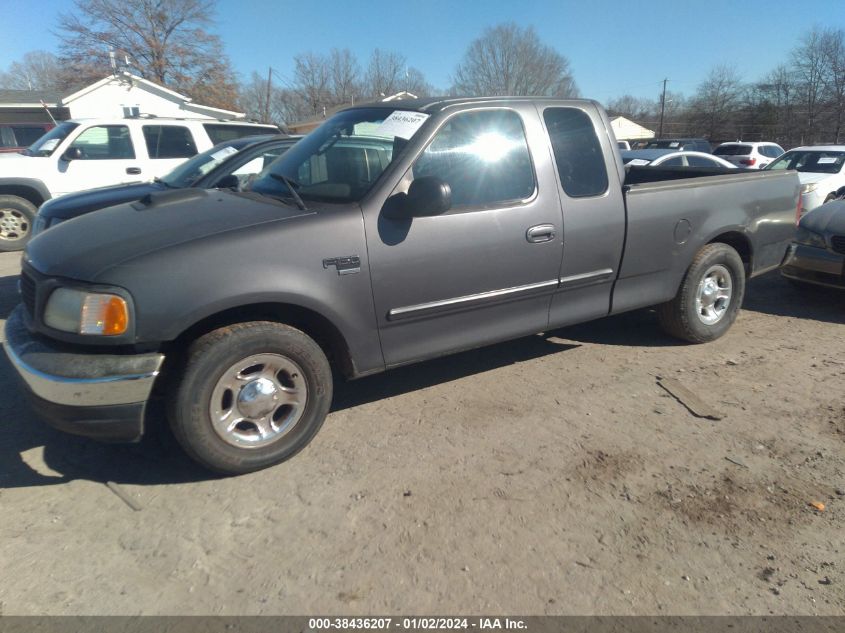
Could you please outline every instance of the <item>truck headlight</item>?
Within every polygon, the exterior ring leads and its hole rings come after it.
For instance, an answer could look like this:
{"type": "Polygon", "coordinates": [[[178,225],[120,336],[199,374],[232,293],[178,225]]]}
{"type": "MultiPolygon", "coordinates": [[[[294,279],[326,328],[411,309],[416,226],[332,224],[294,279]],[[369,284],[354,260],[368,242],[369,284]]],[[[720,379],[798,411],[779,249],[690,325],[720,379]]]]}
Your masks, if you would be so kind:
{"type": "Polygon", "coordinates": [[[801,186],[801,193],[803,194],[810,193],[816,190],[818,186],[818,183],[808,183],[801,186]]]}
{"type": "Polygon", "coordinates": [[[826,248],[826,243],[824,237],[820,234],[811,231],[805,228],[799,226],[796,231],[795,241],[801,244],[823,249],[826,248]]]}
{"type": "Polygon", "coordinates": [[[117,336],[126,332],[129,324],[129,313],[127,303],[123,298],[113,294],[88,292],[69,288],[58,288],[49,296],[44,313],[44,323],[57,330],[87,335],[117,336]]]}

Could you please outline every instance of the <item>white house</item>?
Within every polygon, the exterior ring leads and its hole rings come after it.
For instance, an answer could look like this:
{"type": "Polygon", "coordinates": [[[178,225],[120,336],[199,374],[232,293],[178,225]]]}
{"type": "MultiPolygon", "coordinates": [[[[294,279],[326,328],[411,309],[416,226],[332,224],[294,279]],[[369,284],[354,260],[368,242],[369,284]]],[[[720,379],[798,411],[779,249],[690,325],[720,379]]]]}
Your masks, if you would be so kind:
{"type": "Polygon", "coordinates": [[[231,111],[193,103],[191,98],[125,71],[121,71],[109,76],[74,93],[61,99],[58,105],[68,108],[71,118],[103,118],[145,115],[154,115],[160,117],[225,119],[239,119],[245,117],[244,113],[231,111]]]}
{"type": "Polygon", "coordinates": [[[611,118],[611,126],[614,132],[615,136],[618,140],[631,140],[650,139],[655,137],[655,132],[638,124],[631,120],[621,116],[611,118]]]}

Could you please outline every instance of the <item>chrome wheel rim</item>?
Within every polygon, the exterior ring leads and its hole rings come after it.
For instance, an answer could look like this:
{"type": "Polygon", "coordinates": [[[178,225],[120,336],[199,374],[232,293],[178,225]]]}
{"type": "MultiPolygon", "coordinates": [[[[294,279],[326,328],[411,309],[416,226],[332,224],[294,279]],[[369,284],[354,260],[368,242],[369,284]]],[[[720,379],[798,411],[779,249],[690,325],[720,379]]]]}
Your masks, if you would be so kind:
{"type": "Polygon", "coordinates": [[[235,363],[225,370],[217,381],[212,393],[209,410],[214,431],[227,443],[240,448],[259,448],[272,443],[291,432],[303,417],[308,395],[307,386],[303,372],[297,364],[286,356],[268,353],[249,356],[235,363]]]}
{"type": "Polygon", "coordinates": [[[26,236],[30,230],[30,223],[27,217],[23,213],[16,209],[8,208],[0,208],[0,239],[9,240],[18,240],[26,236]]]}
{"type": "Polygon", "coordinates": [[[698,286],[695,302],[696,306],[696,312],[700,321],[707,325],[713,325],[722,319],[730,306],[732,295],[732,277],[728,268],[722,265],[712,265],[704,274],[698,286]]]}

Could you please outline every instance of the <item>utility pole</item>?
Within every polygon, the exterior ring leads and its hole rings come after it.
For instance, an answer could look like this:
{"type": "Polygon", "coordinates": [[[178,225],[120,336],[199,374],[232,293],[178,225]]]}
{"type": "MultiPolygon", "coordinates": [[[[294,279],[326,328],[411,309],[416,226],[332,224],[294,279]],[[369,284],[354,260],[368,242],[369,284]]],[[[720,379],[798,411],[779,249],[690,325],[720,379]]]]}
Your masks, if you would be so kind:
{"type": "Polygon", "coordinates": [[[663,81],[663,89],[661,99],[661,107],[660,120],[659,125],[658,138],[663,138],[663,127],[665,107],[666,91],[666,87],[668,80],[666,77],[663,81]]]}
{"type": "Polygon", "coordinates": [[[264,112],[263,123],[270,123],[270,107],[271,87],[272,67],[268,67],[268,73],[266,91],[266,97],[264,107],[264,112]]]}

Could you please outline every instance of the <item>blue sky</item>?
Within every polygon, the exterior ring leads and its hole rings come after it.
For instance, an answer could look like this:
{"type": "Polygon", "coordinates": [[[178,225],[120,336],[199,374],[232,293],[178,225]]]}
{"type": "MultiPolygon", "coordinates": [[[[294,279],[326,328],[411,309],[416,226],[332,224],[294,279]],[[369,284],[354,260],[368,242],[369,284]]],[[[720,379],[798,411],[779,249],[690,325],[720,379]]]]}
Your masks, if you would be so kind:
{"type": "MultiPolygon", "coordinates": [[[[484,28],[505,21],[534,26],[542,40],[567,57],[582,95],[602,101],[627,93],[650,98],[658,95],[663,77],[670,78],[668,89],[690,95],[715,64],[733,64],[745,81],[754,81],[786,59],[802,34],[817,24],[845,29],[845,0],[660,0],[638,1],[610,0],[462,0],[345,0],[218,0],[217,27],[236,71],[245,79],[253,69],[266,76],[268,64],[283,78],[292,78],[293,55],[305,51],[326,52],[333,47],[352,49],[363,66],[375,47],[403,52],[411,66],[419,68],[434,86],[447,87],[454,69],[472,39],[480,35],[484,28]]],[[[72,0],[0,0],[1,14],[15,17],[7,22],[0,48],[0,70],[32,49],[57,50],[57,38],[54,34],[57,13],[73,9],[72,0]]]]}

